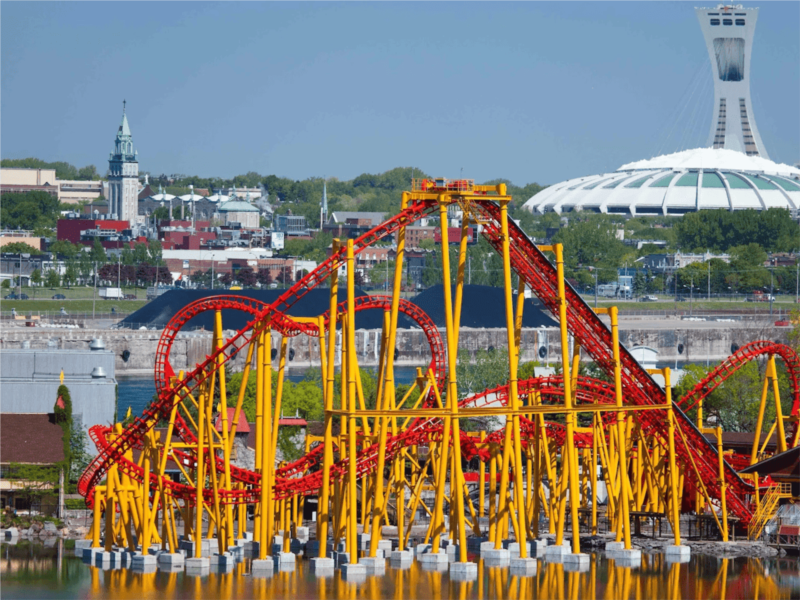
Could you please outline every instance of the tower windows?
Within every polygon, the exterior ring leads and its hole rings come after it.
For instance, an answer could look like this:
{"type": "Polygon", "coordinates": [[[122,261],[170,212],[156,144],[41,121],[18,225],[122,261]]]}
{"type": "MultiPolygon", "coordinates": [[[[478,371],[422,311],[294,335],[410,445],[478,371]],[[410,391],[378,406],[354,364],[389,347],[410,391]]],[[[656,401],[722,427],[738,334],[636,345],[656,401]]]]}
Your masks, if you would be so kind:
{"type": "Polygon", "coordinates": [[[729,26],[733,24],[733,23],[732,19],[723,19],[723,25],[729,26]]]}
{"type": "Polygon", "coordinates": [[[745,24],[745,20],[743,19],[737,19],[736,18],[735,23],[737,26],[744,26],[745,24]]]}
{"type": "Polygon", "coordinates": [[[739,102],[740,108],[741,122],[745,147],[745,151],[748,156],[758,156],[760,155],[754,140],[750,126],[747,114],[746,100],[740,97],[739,102]]]}
{"type": "Polygon", "coordinates": [[[714,18],[710,19],[710,25],[715,26],[719,26],[720,24],[720,19],[717,19],[714,18]]]}

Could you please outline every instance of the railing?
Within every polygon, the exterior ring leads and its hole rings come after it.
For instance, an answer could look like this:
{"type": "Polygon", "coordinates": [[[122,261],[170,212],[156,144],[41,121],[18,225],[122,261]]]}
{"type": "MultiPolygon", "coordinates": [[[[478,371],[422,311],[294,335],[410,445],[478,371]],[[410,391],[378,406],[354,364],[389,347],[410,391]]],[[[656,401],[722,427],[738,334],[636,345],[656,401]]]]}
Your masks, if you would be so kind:
{"type": "Polygon", "coordinates": [[[763,532],[765,526],[774,516],[777,510],[780,498],[791,497],[791,484],[782,484],[771,486],[761,500],[748,527],[748,539],[755,540],[759,538],[763,532]]]}

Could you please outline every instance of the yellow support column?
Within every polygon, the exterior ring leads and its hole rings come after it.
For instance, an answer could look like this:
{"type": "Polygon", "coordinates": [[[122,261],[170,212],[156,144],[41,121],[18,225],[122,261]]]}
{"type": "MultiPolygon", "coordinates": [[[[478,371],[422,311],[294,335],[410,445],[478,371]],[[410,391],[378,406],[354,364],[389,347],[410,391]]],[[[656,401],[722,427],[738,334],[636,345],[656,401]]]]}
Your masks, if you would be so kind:
{"type": "Polygon", "coordinates": [[[349,419],[348,439],[347,443],[348,459],[348,510],[347,535],[350,564],[358,564],[357,523],[357,490],[356,439],[356,408],[357,404],[356,389],[356,374],[357,364],[355,358],[355,304],[354,287],[356,271],[355,269],[353,239],[348,239],[347,244],[346,256],[347,264],[347,311],[346,315],[347,341],[346,353],[344,341],[342,350],[343,362],[346,357],[348,367],[347,380],[347,388],[349,419]]]}
{"type": "MultiPolygon", "coordinates": [[[[667,557],[677,557],[682,558],[689,557],[691,552],[690,546],[681,546],[680,529],[680,507],[681,499],[679,495],[679,475],[675,456],[675,416],[673,410],[668,410],[668,433],[669,439],[668,443],[669,463],[670,507],[672,515],[672,523],[674,538],[674,545],[667,547],[666,552],[667,557]]],[[[671,382],[671,371],[668,367],[663,370],[667,404],[672,407],[671,382]]]]}
{"type": "Polygon", "coordinates": [[[573,554],[576,558],[565,558],[565,560],[583,562],[588,565],[588,555],[580,555],[580,533],[578,511],[579,498],[580,494],[578,483],[578,467],[577,454],[574,442],[574,436],[576,412],[573,410],[572,383],[570,372],[569,336],[568,332],[567,311],[563,257],[563,246],[557,243],[554,247],[556,253],[557,279],[559,303],[559,313],[564,391],[566,430],[566,439],[565,443],[566,459],[569,465],[569,477],[568,482],[570,510],[572,525],[572,546],[573,554]]]}

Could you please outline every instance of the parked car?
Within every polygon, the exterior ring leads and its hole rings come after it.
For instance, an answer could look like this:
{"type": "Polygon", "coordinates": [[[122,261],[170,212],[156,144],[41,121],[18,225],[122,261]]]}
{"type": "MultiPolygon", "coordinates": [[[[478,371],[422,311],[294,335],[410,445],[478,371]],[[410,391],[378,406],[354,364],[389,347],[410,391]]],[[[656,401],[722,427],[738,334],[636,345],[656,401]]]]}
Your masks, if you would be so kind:
{"type": "Polygon", "coordinates": [[[128,300],[136,300],[137,298],[135,294],[124,294],[123,299],[128,300]]]}
{"type": "Polygon", "coordinates": [[[29,298],[27,294],[20,294],[12,293],[7,295],[4,299],[9,300],[26,300],[29,298]]]}
{"type": "Polygon", "coordinates": [[[57,299],[59,300],[66,299],[66,296],[62,294],[56,294],[52,296],[52,299],[57,299]]]}
{"type": "Polygon", "coordinates": [[[640,298],[641,303],[642,302],[654,302],[658,301],[658,297],[653,295],[648,295],[640,298]]]}

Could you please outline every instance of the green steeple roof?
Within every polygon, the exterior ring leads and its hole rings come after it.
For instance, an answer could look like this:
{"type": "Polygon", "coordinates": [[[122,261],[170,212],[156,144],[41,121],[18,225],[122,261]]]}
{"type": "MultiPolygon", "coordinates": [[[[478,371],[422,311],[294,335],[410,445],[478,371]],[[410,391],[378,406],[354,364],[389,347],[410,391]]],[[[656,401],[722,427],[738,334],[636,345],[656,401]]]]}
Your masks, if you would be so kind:
{"type": "Polygon", "coordinates": [[[122,121],[118,133],[118,137],[125,136],[130,137],[131,133],[126,114],[126,101],[123,101],[123,112],[122,121]]]}

